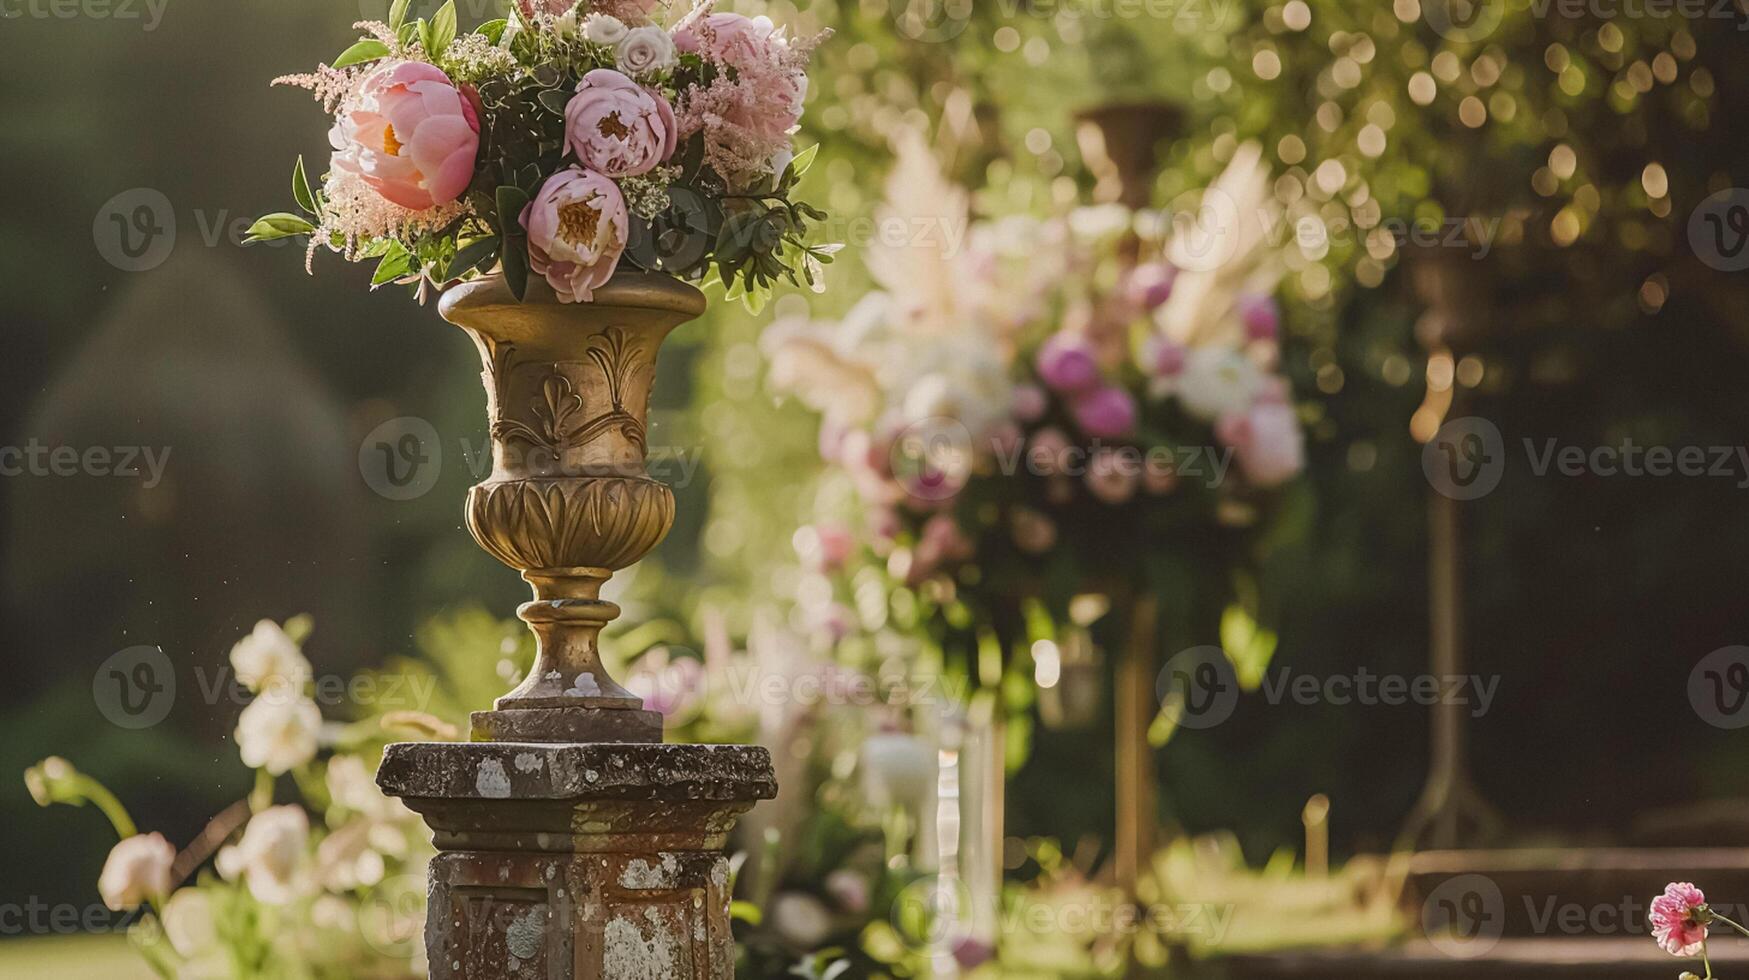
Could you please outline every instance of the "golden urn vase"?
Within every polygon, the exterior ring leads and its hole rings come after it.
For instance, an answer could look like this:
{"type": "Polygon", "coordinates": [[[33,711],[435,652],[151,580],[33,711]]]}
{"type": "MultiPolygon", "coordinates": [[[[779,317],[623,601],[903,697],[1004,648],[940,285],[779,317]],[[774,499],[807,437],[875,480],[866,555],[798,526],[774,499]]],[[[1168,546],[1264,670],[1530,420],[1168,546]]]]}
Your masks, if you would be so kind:
{"type": "Polygon", "coordinates": [[[441,315],[470,334],[482,357],[493,471],[467,495],[467,526],[482,548],[523,575],[534,594],[517,612],[538,638],[535,665],[521,685],[472,718],[475,741],[566,742],[660,742],[662,718],[609,676],[600,659],[598,634],[621,610],[599,594],[612,572],[637,562],[662,540],[675,520],[673,492],[646,472],[647,410],[659,347],[669,331],[703,313],[706,299],[696,288],[661,274],[620,273],[596,291],[590,303],[562,304],[544,280],[532,278],[520,303],[500,275],[482,278],[449,289],[439,305],[441,315]]]}

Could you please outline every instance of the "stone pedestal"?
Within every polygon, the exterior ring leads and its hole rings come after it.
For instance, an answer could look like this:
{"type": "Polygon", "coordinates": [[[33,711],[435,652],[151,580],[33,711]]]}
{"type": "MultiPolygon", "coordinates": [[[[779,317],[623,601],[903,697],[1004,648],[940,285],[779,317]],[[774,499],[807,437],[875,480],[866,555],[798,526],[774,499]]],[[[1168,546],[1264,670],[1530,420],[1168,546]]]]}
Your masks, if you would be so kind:
{"type": "Polygon", "coordinates": [[[379,787],[425,817],[439,853],[431,865],[425,939],[432,980],[733,980],[727,837],[737,817],[777,792],[770,755],[760,747],[662,744],[662,719],[610,676],[600,657],[599,634],[621,611],[599,595],[604,582],[657,546],[674,521],[673,495],[645,469],[647,410],[658,348],[668,331],[704,311],[704,296],[667,276],[626,273],[598,289],[591,303],[565,304],[538,278],[519,301],[500,277],[485,277],[446,291],[439,310],[473,339],[481,355],[494,469],[468,496],[467,526],[482,548],[521,573],[534,595],[517,613],[536,636],[536,662],[521,684],[472,717],[470,743],[405,743],[388,746],[378,776],[379,787]]]}
{"type": "Polygon", "coordinates": [[[430,866],[425,943],[432,980],[733,980],[735,949],[729,914],[731,892],[726,843],[737,818],[777,790],[770,754],[759,746],[669,744],[629,741],[475,743],[401,743],[387,747],[376,781],[387,795],[400,798],[427,821],[438,853],[430,866]]]}
{"type": "Polygon", "coordinates": [[[439,853],[431,865],[426,940],[432,980],[583,980],[722,980],[733,976],[734,945],[729,923],[729,864],[722,847],[738,815],[777,791],[768,751],[750,746],[587,743],[476,743],[403,743],[388,748],[377,780],[387,794],[400,797],[430,824],[439,853]]]}

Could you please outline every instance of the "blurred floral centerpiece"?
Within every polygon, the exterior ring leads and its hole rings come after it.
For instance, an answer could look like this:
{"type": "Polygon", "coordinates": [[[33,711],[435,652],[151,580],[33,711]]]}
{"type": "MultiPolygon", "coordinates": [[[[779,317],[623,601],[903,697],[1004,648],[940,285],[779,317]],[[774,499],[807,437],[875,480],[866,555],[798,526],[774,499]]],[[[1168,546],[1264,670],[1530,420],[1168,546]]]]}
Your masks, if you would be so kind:
{"type": "Polygon", "coordinates": [[[394,0],[386,22],[359,22],[365,37],[315,72],[275,80],[310,89],[335,117],[329,171],[313,185],[299,159],[292,191],[301,212],[266,215],[251,228],[251,240],[309,236],[311,253],[324,246],[352,261],[376,260],[373,286],[392,282],[418,286],[419,294],[499,268],[519,299],[531,274],[545,278],[563,302],[586,302],[621,266],[723,284],[729,296],[757,305],[779,278],[816,285],[834,249],[806,243],[808,224],[826,215],[789,195],[813,154],[793,155],[791,141],[808,87],[806,65],[819,38],[793,38],[766,19],[714,11],[708,0],[667,27],[652,21],[653,0],[516,0],[507,16],[460,35],[453,0],[428,20],[407,21],[410,0],[394,0]]]}
{"type": "Polygon", "coordinates": [[[869,268],[879,287],[837,322],[781,320],[765,334],[773,382],[821,413],[821,453],[852,487],[862,513],[805,535],[821,567],[840,566],[859,546],[884,557],[891,577],[911,586],[936,585],[930,594],[972,601],[980,614],[1019,598],[1044,598],[1061,622],[1074,595],[1115,590],[1170,591],[1162,561],[1193,562],[1193,572],[1215,580],[1240,563],[1273,498],[1303,467],[1303,435],[1287,381],[1278,369],[1277,267],[1266,240],[1271,208],[1267,174],[1255,146],[1238,146],[1222,176],[1183,219],[1111,205],[1078,207],[1051,215],[972,219],[969,194],[945,180],[919,139],[900,150],[879,227],[905,228],[868,249],[869,268]]]}

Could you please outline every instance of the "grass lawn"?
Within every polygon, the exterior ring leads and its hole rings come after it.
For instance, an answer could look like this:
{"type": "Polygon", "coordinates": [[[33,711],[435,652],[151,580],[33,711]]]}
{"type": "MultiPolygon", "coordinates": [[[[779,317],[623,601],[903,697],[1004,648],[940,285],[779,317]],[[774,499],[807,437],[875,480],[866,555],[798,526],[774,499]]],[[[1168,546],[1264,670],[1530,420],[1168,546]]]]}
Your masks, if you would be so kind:
{"type": "Polygon", "coordinates": [[[23,977],[36,976],[61,980],[153,980],[155,976],[131,949],[125,936],[105,936],[35,937],[0,941],[0,977],[23,977]]]}

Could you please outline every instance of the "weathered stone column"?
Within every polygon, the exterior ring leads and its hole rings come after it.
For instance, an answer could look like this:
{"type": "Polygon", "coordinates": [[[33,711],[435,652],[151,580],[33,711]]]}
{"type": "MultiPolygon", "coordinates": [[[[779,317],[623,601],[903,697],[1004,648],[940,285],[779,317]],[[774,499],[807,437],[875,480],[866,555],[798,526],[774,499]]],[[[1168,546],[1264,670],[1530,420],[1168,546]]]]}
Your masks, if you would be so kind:
{"type": "Polygon", "coordinates": [[[620,610],[598,595],[604,581],[658,544],[673,523],[673,496],[645,470],[647,404],[659,345],[670,330],[704,311],[703,294],[666,276],[619,275],[586,304],[560,304],[545,283],[533,280],[522,303],[494,276],[446,292],[440,312],[474,337],[484,363],[494,469],[468,496],[467,526],[483,548],[524,575],[535,595],[517,611],[537,636],[536,664],[520,686],[474,717],[469,743],[403,743],[387,747],[377,783],[425,817],[439,853],[431,865],[425,941],[433,980],[728,980],[734,976],[726,838],[740,814],[777,793],[770,755],[760,746],[662,745],[661,718],[608,675],[599,657],[598,635],[620,610]]]}

